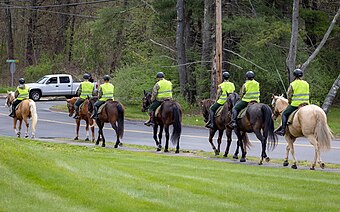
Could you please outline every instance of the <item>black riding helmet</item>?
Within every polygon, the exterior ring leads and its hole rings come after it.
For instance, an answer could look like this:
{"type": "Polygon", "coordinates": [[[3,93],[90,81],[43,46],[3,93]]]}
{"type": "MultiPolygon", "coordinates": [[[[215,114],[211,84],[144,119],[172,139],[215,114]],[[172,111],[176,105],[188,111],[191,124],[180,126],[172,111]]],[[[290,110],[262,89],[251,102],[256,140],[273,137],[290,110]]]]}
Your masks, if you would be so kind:
{"type": "Polygon", "coordinates": [[[25,82],[24,78],[20,78],[19,80],[19,84],[25,84],[25,82]]]}
{"type": "Polygon", "coordinates": [[[246,71],[246,77],[249,81],[250,80],[254,79],[255,75],[256,74],[252,71],[248,71],[247,73],[246,71]]]}
{"type": "Polygon", "coordinates": [[[301,69],[295,69],[293,73],[294,76],[297,77],[302,77],[303,75],[303,73],[301,69]]]}
{"type": "Polygon", "coordinates": [[[222,75],[224,80],[225,80],[229,79],[230,75],[229,72],[225,71],[225,73],[224,71],[222,75]]]}
{"type": "Polygon", "coordinates": [[[105,75],[103,78],[103,80],[108,81],[110,80],[110,76],[109,75],[105,75]]]}
{"type": "Polygon", "coordinates": [[[83,75],[83,78],[88,80],[90,77],[90,75],[86,73],[83,75]]]}
{"type": "Polygon", "coordinates": [[[164,78],[165,76],[163,72],[158,72],[156,76],[156,78],[164,78]]]}

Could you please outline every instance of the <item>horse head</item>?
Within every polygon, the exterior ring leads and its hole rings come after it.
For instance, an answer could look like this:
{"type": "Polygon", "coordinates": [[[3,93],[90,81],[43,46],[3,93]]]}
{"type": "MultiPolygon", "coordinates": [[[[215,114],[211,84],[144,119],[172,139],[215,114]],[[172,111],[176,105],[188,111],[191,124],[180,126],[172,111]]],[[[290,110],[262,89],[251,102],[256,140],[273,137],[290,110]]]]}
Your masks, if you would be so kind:
{"type": "Polygon", "coordinates": [[[209,113],[210,107],[214,102],[213,100],[209,99],[205,99],[201,101],[201,106],[202,114],[204,118],[204,122],[207,122],[209,118],[209,113]]]}
{"type": "Polygon", "coordinates": [[[236,104],[240,99],[240,96],[235,92],[229,94],[227,99],[228,109],[231,110],[236,104]]]}
{"type": "Polygon", "coordinates": [[[10,107],[15,99],[15,93],[12,91],[7,91],[7,94],[5,102],[5,107],[10,107]]]}
{"type": "Polygon", "coordinates": [[[146,112],[148,108],[151,104],[151,96],[152,96],[151,92],[146,92],[144,89],[144,96],[142,100],[142,107],[141,111],[144,112],[146,112]]]}
{"type": "Polygon", "coordinates": [[[74,104],[77,99],[77,98],[74,97],[70,99],[65,100],[67,101],[67,106],[69,114],[69,118],[70,116],[71,118],[74,113],[74,104]]]}
{"type": "Polygon", "coordinates": [[[285,110],[289,103],[288,104],[288,100],[283,97],[283,95],[279,96],[272,94],[272,101],[273,115],[273,119],[276,120],[278,116],[280,116],[283,111],[285,110]]]}

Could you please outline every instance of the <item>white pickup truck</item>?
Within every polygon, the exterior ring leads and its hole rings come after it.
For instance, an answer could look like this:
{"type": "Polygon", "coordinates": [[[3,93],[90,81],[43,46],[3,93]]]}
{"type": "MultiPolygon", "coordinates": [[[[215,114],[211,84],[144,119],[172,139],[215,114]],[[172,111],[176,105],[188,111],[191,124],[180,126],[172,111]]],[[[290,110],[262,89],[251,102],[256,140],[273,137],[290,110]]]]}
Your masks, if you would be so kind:
{"type": "Polygon", "coordinates": [[[25,84],[30,88],[30,93],[29,95],[31,100],[38,101],[41,97],[46,96],[65,96],[66,98],[70,98],[76,95],[76,92],[80,84],[80,82],[75,82],[72,76],[67,74],[54,74],[50,75],[46,75],[39,79],[37,82],[33,83],[29,83],[25,84]]]}

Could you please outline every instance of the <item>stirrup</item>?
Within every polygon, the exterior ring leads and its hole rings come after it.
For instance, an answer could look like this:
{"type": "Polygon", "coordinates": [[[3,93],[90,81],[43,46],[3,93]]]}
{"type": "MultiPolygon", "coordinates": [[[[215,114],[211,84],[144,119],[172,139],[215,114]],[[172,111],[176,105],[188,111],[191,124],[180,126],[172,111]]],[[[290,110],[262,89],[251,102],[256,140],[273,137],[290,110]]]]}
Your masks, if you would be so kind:
{"type": "Polygon", "coordinates": [[[229,128],[233,129],[237,127],[236,121],[231,121],[228,125],[229,128]]]}
{"type": "Polygon", "coordinates": [[[279,130],[281,131],[276,131],[275,134],[282,136],[286,135],[285,134],[285,130],[283,129],[279,130]]]}
{"type": "Polygon", "coordinates": [[[144,125],[149,126],[153,126],[155,124],[150,120],[149,120],[145,122],[144,125]]]}

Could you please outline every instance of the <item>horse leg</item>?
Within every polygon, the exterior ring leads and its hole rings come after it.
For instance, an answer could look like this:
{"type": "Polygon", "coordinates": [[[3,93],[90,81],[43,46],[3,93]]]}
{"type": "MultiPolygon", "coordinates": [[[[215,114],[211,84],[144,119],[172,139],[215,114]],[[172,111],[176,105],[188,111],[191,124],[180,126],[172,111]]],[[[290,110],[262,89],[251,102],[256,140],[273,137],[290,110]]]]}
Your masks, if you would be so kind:
{"type": "Polygon", "coordinates": [[[17,136],[18,134],[18,138],[20,138],[22,125],[22,119],[20,120],[19,121],[18,133],[17,136]]]}
{"type": "Polygon", "coordinates": [[[232,140],[232,130],[230,128],[226,128],[227,145],[226,147],[225,154],[222,156],[227,157],[230,149],[230,147],[232,140]]]}
{"type": "Polygon", "coordinates": [[[246,152],[245,148],[243,144],[243,140],[244,136],[246,136],[245,132],[241,133],[237,128],[235,131],[235,132],[237,136],[238,140],[237,141],[237,147],[233,157],[234,159],[238,159],[238,158],[237,154],[238,156],[239,146],[241,149],[242,155],[240,161],[241,162],[246,162],[246,152]]]}
{"type": "Polygon", "coordinates": [[[95,141],[95,137],[94,126],[90,127],[91,128],[92,140],[93,143],[95,141]]]}
{"type": "Polygon", "coordinates": [[[118,148],[118,147],[120,143],[120,141],[119,136],[117,131],[118,129],[116,123],[114,122],[115,123],[111,123],[112,128],[115,130],[116,134],[116,142],[114,146],[114,148],[118,148]]]}
{"type": "Polygon", "coordinates": [[[164,127],[166,140],[164,152],[168,152],[168,148],[170,135],[169,132],[169,125],[165,125],[164,127]]]}
{"type": "Polygon", "coordinates": [[[213,143],[213,138],[217,130],[218,129],[209,129],[209,138],[208,140],[211,145],[212,148],[216,156],[217,154],[218,156],[217,151],[217,150],[213,143]]]}
{"type": "Polygon", "coordinates": [[[220,151],[220,147],[222,142],[223,132],[223,130],[219,130],[218,139],[217,140],[218,144],[217,153],[216,151],[215,155],[219,155],[220,151]]]}
{"type": "Polygon", "coordinates": [[[308,137],[307,135],[307,138],[314,147],[315,151],[314,159],[312,164],[310,168],[310,170],[315,170],[315,167],[317,162],[319,163],[321,168],[324,168],[325,167],[324,163],[321,162],[320,153],[320,151],[318,143],[316,139],[313,135],[309,135],[308,137]]]}
{"type": "Polygon", "coordinates": [[[98,135],[97,140],[95,144],[95,145],[99,145],[100,140],[101,140],[102,131],[102,127],[103,127],[101,122],[97,122],[98,130],[98,135]]]}
{"type": "Polygon", "coordinates": [[[268,156],[267,158],[266,149],[266,141],[264,137],[262,135],[260,130],[254,130],[254,132],[256,136],[261,142],[262,149],[261,154],[261,158],[259,164],[260,165],[264,164],[263,163],[263,159],[266,159],[267,163],[270,160],[268,156]]]}
{"type": "Polygon", "coordinates": [[[297,138],[291,137],[288,133],[287,135],[286,133],[285,138],[287,142],[286,153],[286,157],[284,162],[284,166],[288,166],[288,155],[290,150],[293,160],[293,166],[292,164],[291,168],[296,169],[297,169],[297,161],[295,156],[294,143],[296,139],[297,138]]]}
{"type": "Polygon", "coordinates": [[[158,142],[159,140],[158,149],[156,150],[161,151],[162,146],[161,145],[162,136],[163,132],[164,125],[162,124],[159,125],[160,127],[158,135],[158,140],[159,138],[158,142]]]}
{"type": "Polygon", "coordinates": [[[85,120],[86,124],[86,128],[85,126],[86,132],[86,137],[85,141],[89,141],[89,121],[87,120],[85,120]]]}
{"type": "Polygon", "coordinates": [[[74,140],[78,140],[79,138],[79,133],[80,123],[80,119],[76,119],[76,138],[75,136],[74,140]]]}
{"type": "Polygon", "coordinates": [[[29,123],[27,117],[25,117],[24,120],[26,127],[25,138],[28,138],[30,136],[28,135],[29,123]]]}
{"type": "Polygon", "coordinates": [[[155,123],[153,127],[153,138],[155,142],[157,147],[157,151],[161,151],[161,144],[158,142],[157,137],[158,125],[155,123]]]}

